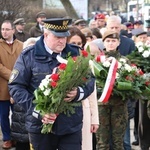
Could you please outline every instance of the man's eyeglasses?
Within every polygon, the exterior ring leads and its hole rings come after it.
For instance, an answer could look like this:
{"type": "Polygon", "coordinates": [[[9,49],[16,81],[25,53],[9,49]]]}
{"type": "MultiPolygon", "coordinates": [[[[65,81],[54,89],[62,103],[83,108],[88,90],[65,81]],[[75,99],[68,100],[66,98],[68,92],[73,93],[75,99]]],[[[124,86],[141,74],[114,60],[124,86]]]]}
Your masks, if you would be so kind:
{"type": "Polygon", "coordinates": [[[14,29],[5,28],[1,28],[1,31],[9,31],[14,29]]]}

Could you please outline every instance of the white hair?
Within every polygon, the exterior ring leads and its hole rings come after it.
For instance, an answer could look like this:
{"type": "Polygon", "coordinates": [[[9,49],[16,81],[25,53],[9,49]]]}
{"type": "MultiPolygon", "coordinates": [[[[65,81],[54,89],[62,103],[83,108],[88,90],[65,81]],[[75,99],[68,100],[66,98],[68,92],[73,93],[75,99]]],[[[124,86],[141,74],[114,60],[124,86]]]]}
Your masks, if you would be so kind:
{"type": "Polygon", "coordinates": [[[23,48],[25,48],[29,46],[34,45],[36,42],[40,37],[34,38],[35,37],[31,37],[27,39],[23,44],[23,48]]]}
{"type": "Polygon", "coordinates": [[[113,16],[108,17],[107,20],[107,24],[111,23],[112,22],[116,22],[120,24],[121,24],[121,18],[118,16],[113,15],[113,16]]]}

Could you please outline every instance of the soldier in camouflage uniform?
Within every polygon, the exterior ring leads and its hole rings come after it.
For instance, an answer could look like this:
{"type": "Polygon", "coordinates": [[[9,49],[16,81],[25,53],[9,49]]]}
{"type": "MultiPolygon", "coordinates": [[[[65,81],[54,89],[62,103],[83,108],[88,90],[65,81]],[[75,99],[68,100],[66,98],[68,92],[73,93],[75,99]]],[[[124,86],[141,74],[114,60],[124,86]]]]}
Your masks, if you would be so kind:
{"type": "MultiPolygon", "coordinates": [[[[127,101],[123,101],[121,97],[114,95],[115,96],[110,96],[109,101],[106,103],[101,103],[99,102],[99,119],[100,125],[97,134],[97,142],[98,150],[109,150],[110,148],[110,143],[113,150],[124,150],[123,146],[123,142],[124,134],[126,129],[128,116],[127,105],[127,101]]],[[[116,48],[117,48],[120,42],[119,34],[117,32],[108,30],[104,33],[103,38],[105,49],[106,47],[105,55],[109,57],[112,56],[116,58],[116,59],[122,57],[116,48]],[[110,45],[110,41],[113,45],[113,48],[108,47],[107,45],[110,45]],[[106,43],[105,41],[106,39],[106,43]]]]}

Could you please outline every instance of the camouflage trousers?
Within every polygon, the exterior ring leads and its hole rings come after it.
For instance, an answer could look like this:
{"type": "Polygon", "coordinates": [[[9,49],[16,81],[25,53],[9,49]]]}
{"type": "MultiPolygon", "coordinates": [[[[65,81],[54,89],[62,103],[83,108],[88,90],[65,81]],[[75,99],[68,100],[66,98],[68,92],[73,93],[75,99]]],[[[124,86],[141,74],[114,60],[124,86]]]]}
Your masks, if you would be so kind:
{"type": "Polygon", "coordinates": [[[99,117],[100,125],[96,135],[97,137],[97,144],[98,150],[109,150],[110,148],[110,143],[113,150],[124,150],[123,146],[123,142],[125,131],[126,129],[128,116],[127,107],[126,103],[119,105],[99,105],[99,117]]]}

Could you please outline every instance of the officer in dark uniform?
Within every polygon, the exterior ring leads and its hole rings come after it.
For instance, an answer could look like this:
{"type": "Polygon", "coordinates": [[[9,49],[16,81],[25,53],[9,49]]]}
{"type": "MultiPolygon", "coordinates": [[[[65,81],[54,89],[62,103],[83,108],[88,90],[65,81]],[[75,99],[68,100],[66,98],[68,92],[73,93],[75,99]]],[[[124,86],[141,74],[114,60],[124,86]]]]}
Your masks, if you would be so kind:
{"type": "Polygon", "coordinates": [[[29,31],[31,37],[38,37],[42,35],[44,30],[43,31],[44,27],[44,22],[42,21],[46,19],[46,13],[44,12],[40,12],[36,14],[36,22],[37,22],[35,26],[31,27],[31,29],[29,31]]]}
{"type": "MultiPolygon", "coordinates": [[[[81,146],[82,140],[81,136],[82,122],[83,115],[82,112],[82,106],[76,107],[75,109],[75,113],[68,117],[68,116],[63,113],[59,114],[57,117],[51,114],[47,114],[42,116],[35,110],[35,104],[33,104],[34,95],[34,91],[39,85],[42,79],[44,79],[46,75],[51,74],[54,68],[60,64],[57,59],[53,57],[53,53],[59,53],[57,54],[64,58],[68,57],[68,52],[71,56],[75,56],[79,55],[78,47],[72,45],[66,44],[66,37],[70,35],[68,30],[68,26],[71,22],[71,19],[57,18],[49,19],[45,20],[44,29],[44,35],[38,40],[34,46],[29,47],[22,52],[15,65],[12,74],[10,78],[9,84],[10,94],[15,101],[15,102],[20,104],[24,109],[27,113],[26,122],[26,126],[29,133],[30,141],[31,145],[34,150],[81,150],[81,146]],[[56,119],[53,125],[52,133],[46,134],[41,134],[42,121],[45,123],[50,121],[52,117],[56,119]]],[[[78,87],[72,91],[72,95],[67,98],[68,103],[73,100],[75,102],[83,100],[89,96],[93,92],[94,88],[94,84],[95,80],[92,75],[91,78],[86,85],[82,87],[78,87]]]]}
{"type": "Polygon", "coordinates": [[[25,25],[26,24],[24,20],[24,18],[20,18],[16,19],[13,23],[15,26],[15,35],[17,39],[23,42],[27,40],[30,36],[28,32],[24,31],[25,25]]]}

